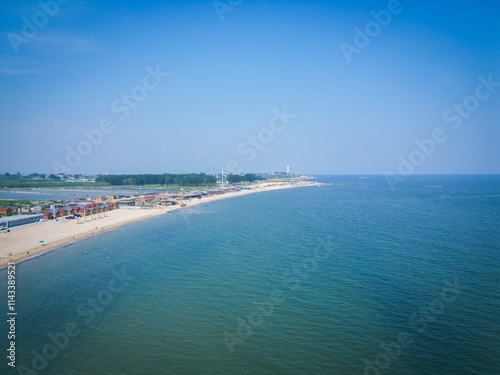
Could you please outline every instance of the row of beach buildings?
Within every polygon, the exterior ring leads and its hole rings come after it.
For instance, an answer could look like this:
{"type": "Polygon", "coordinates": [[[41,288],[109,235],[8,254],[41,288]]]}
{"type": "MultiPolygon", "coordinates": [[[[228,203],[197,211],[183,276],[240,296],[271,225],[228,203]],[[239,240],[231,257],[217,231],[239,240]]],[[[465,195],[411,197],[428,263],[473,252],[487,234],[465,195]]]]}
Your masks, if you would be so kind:
{"type": "Polygon", "coordinates": [[[41,209],[41,206],[36,206],[32,207],[29,213],[16,207],[4,207],[0,209],[0,215],[6,215],[0,218],[0,229],[5,230],[12,227],[36,222],[46,220],[50,220],[62,218],[74,218],[77,216],[84,216],[100,214],[119,208],[118,202],[101,203],[93,201],[87,202],[72,204],[66,204],[61,206],[53,204],[49,209],[41,209]]]}
{"type": "Polygon", "coordinates": [[[31,207],[0,207],[0,229],[6,229],[15,226],[46,220],[52,220],[62,218],[71,218],[103,214],[109,211],[121,208],[152,208],[160,206],[184,205],[183,200],[200,199],[206,196],[218,195],[240,190],[240,187],[231,187],[231,188],[208,190],[186,193],[152,193],[135,196],[123,195],[99,196],[94,199],[84,200],[63,201],[59,204],[49,203],[38,203],[31,207]]]}

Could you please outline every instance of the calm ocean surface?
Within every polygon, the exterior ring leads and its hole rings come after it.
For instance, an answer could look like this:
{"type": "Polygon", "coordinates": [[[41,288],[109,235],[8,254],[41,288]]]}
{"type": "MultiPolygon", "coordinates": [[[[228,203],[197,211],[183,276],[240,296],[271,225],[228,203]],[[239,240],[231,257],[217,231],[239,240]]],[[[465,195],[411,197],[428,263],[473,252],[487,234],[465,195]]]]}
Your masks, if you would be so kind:
{"type": "Polygon", "coordinates": [[[334,185],[263,193],[207,204],[105,233],[18,265],[17,269],[16,370],[7,367],[6,270],[0,271],[1,331],[1,374],[101,375],[184,374],[500,374],[500,176],[413,176],[390,192],[383,177],[334,176],[317,179],[334,185]]]}

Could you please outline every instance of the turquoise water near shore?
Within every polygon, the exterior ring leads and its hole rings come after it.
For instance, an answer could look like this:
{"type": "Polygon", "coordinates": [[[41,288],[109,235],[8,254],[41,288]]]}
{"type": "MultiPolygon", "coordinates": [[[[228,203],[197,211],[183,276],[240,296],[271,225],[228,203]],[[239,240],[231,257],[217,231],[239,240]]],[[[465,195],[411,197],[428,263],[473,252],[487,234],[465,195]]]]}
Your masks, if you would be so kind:
{"type": "MultiPolygon", "coordinates": [[[[16,369],[9,368],[4,355],[0,367],[2,375],[24,373],[81,375],[188,374],[500,374],[500,176],[412,176],[391,192],[382,176],[324,176],[317,179],[333,185],[267,192],[202,205],[114,230],[17,265],[16,369]]],[[[1,310],[6,318],[6,270],[0,271],[1,310]]],[[[7,323],[2,319],[0,338],[2,353],[7,353],[7,323]]]]}

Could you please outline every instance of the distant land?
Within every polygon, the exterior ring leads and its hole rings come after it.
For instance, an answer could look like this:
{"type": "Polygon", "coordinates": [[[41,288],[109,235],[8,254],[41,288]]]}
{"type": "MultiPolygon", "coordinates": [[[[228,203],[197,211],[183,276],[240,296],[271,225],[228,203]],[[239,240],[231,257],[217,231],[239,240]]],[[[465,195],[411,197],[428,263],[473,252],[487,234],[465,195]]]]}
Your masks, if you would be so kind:
{"type": "MultiPolygon", "coordinates": [[[[58,174],[32,173],[27,175],[23,175],[18,172],[14,174],[7,172],[0,175],[0,188],[49,188],[72,187],[84,187],[89,188],[115,186],[132,187],[136,188],[145,187],[150,188],[159,187],[194,186],[198,187],[205,186],[209,187],[214,186],[221,182],[222,178],[222,173],[215,174],[197,173],[173,174],[169,173],[157,174],[123,174],[87,175],[77,174],[73,175],[65,174],[58,174]]],[[[230,183],[252,182],[277,177],[296,177],[296,175],[290,174],[283,172],[274,172],[270,173],[257,173],[235,174],[224,175],[224,181],[230,183]]]]}

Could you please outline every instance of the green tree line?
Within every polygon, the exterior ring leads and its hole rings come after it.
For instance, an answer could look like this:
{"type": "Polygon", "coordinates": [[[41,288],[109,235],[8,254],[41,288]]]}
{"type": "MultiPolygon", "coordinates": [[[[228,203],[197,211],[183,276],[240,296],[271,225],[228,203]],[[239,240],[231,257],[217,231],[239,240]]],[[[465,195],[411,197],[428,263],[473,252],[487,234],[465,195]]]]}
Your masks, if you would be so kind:
{"type": "Polygon", "coordinates": [[[230,174],[226,176],[226,180],[230,183],[252,182],[262,179],[257,175],[252,173],[248,173],[244,175],[232,174],[230,174]]]}
{"type": "Polygon", "coordinates": [[[0,188],[43,188],[66,187],[90,187],[107,186],[108,184],[103,183],[81,182],[77,183],[68,181],[63,181],[58,178],[56,179],[47,179],[43,180],[35,179],[23,176],[24,177],[20,177],[16,175],[5,176],[0,175],[0,188]]]}
{"type": "Polygon", "coordinates": [[[192,173],[188,174],[135,174],[113,175],[104,175],[96,177],[96,182],[103,182],[112,185],[171,185],[191,186],[210,185],[215,185],[217,181],[216,176],[207,175],[204,173],[192,173]]]}

